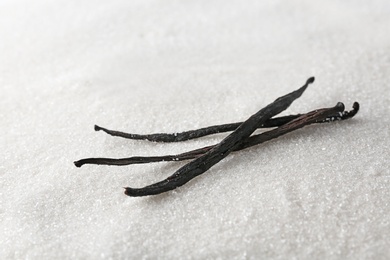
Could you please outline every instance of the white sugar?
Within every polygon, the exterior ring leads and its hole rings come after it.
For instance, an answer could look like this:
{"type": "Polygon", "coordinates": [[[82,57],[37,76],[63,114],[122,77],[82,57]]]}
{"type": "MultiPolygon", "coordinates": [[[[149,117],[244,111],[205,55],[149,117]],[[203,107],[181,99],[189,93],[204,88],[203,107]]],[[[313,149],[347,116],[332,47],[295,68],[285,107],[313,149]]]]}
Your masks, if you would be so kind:
{"type": "Polygon", "coordinates": [[[0,144],[2,148],[0,171],[0,259],[309,259],[389,259],[390,165],[390,100],[389,89],[390,75],[389,32],[390,2],[386,0],[337,2],[239,1],[65,1],[4,1],[0,2],[0,144]],[[165,144],[116,138],[94,130],[94,125],[140,134],[164,132],[174,133],[210,125],[242,121],[275,99],[303,85],[309,76],[316,76],[316,82],[282,115],[302,113],[319,108],[333,106],[340,100],[350,110],[354,101],[360,102],[361,110],[354,119],[310,126],[264,144],[231,155],[202,175],[174,191],[156,197],[128,198],[122,187],[141,187],[164,179],[186,163],[177,161],[119,167],[87,165],[77,169],[72,161],[87,157],[120,157],[174,154],[216,143],[226,135],[220,134],[180,143],[165,144]]]}

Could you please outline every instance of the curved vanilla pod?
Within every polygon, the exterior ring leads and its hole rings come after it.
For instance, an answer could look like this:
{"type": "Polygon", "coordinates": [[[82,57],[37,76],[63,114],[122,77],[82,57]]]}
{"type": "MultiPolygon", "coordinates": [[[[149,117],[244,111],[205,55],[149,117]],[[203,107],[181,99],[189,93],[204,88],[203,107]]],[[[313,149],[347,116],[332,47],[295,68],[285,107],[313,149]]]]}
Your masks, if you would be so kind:
{"type": "MultiPolygon", "coordinates": [[[[112,130],[95,125],[94,127],[95,131],[102,131],[112,136],[135,140],[146,140],[154,142],[178,142],[190,140],[209,135],[220,133],[233,131],[243,123],[238,121],[237,123],[231,123],[219,125],[215,125],[193,130],[186,131],[177,133],[165,133],[143,134],[137,134],[121,132],[121,131],[112,130]]],[[[291,115],[279,117],[272,118],[268,120],[257,128],[268,128],[277,127],[282,125],[301,116],[303,114],[299,114],[295,115],[291,115]]],[[[348,116],[350,115],[346,114],[342,116],[338,115],[332,115],[327,118],[318,121],[315,123],[324,123],[335,120],[342,120],[347,119],[355,115],[348,116]]],[[[348,113],[347,111],[344,113],[348,113]]]]}
{"type": "Polygon", "coordinates": [[[154,195],[169,191],[183,185],[192,179],[208,170],[209,169],[224,158],[251,135],[260,125],[264,124],[267,120],[283,111],[289,107],[293,101],[300,97],[310,83],[314,83],[314,77],[310,77],[301,88],[277,99],[271,104],[260,110],[245,121],[233,132],[225,138],[222,141],[207,152],[179,169],[175,173],[164,180],[142,188],[137,188],[125,187],[125,194],[129,196],[143,196],[154,195]]]}
{"type": "MultiPolygon", "coordinates": [[[[299,128],[316,123],[330,122],[338,120],[344,120],[352,118],[359,110],[359,103],[355,102],[353,105],[353,110],[340,112],[335,113],[334,108],[320,109],[301,115],[297,118],[286,123],[286,127],[276,130],[276,129],[256,135],[250,136],[247,142],[245,142],[245,147],[240,146],[233,151],[245,149],[252,146],[257,145],[288,133],[299,128]],[[295,124],[295,128],[289,127],[295,124]],[[301,119],[305,118],[305,120],[301,119]]],[[[126,158],[121,158],[117,159],[113,158],[87,158],[74,162],[77,167],[80,167],[85,164],[110,165],[114,165],[121,166],[126,165],[170,161],[180,161],[194,159],[202,155],[215,146],[208,146],[187,152],[174,155],[154,156],[137,156],[126,158]]]]}
{"type": "MultiPolygon", "coordinates": [[[[176,133],[167,133],[141,134],[136,134],[128,133],[112,130],[95,125],[94,127],[95,131],[102,131],[112,136],[120,137],[128,139],[139,140],[146,140],[154,142],[178,142],[185,141],[209,135],[220,133],[233,131],[243,123],[238,121],[237,123],[233,123],[218,125],[210,126],[194,130],[192,130],[176,133]]],[[[276,127],[284,124],[300,116],[300,114],[296,115],[292,115],[274,118],[269,119],[263,124],[258,127],[260,128],[265,128],[276,127]]]]}

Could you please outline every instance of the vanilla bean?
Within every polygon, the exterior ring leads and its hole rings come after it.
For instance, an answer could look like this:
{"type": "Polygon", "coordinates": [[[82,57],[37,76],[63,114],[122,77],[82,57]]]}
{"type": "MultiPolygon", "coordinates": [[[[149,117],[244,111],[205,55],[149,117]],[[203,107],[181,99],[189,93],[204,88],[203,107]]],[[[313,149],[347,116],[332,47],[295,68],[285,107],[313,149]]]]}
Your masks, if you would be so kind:
{"type": "MultiPolygon", "coordinates": [[[[321,123],[339,120],[345,120],[353,117],[359,111],[359,105],[356,101],[353,105],[353,110],[335,113],[331,108],[327,110],[330,113],[325,113],[320,110],[316,110],[315,116],[309,120],[303,121],[297,121],[298,119],[303,117],[307,118],[310,114],[315,112],[315,111],[300,115],[299,117],[289,121],[284,125],[291,125],[291,123],[297,124],[297,128],[286,128],[282,131],[275,131],[271,130],[271,131],[249,137],[248,141],[245,143],[245,147],[239,146],[234,151],[241,150],[252,146],[257,145],[290,132],[296,129],[315,123],[321,123]]],[[[213,146],[208,146],[202,148],[179,154],[175,155],[155,156],[150,156],[146,157],[140,156],[125,158],[113,159],[115,158],[87,158],[74,162],[77,167],[80,167],[85,164],[112,165],[119,165],[117,166],[126,165],[168,161],[181,161],[196,158],[210,150],[213,146]]]]}
{"type": "MultiPolygon", "coordinates": [[[[112,136],[135,140],[146,140],[154,142],[178,142],[185,141],[209,135],[220,133],[233,131],[243,123],[241,121],[236,123],[231,123],[211,126],[198,129],[192,130],[176,133],[165,133],[143,134],[137,134],[121,132],[121,131],[112,130],[95,125],[94,127],[95,131],[102,131],[112,136]]],[[[298,114],[292,115],[272,118],[268,120],[257,128],[268,128],[277,127],[287,123],[301,116],[303,114],[298,114]]],[[[331,116],[322,120],[319,120],[315,123],[325,123],[331,121],[335,119],[341,120],[350,118],[347,114],[342,117],[338,115],[331,116]]]]}
{"type": "MultiPolygon", "coordinates": [[[[164,133],[144,134],[146,135],[128,133],[112,130],[95,125],[94,127],[95,131],[102,131],[112,136],[120,137],[128,139],[139,140],[146,140],[154,142],[179,142],[193,139],[209,135],[220,133],[233,131],[243,123],[238,121],[237,123],[233,123],[218,125],[211,126],[198,129],[192,130],[176,133],[164,133]]],[[[260,128],[265,128],[276,127],[284,124],[300,116],[300,114],[296,115],[292,115],[274,118],[269,119],[263,124],[258,127],[260,128]]]]}
{"type": "Polygon", "coordinates": [[[267,120],[283,111],[289,107],[293,101],[300,97],[310,83],[314,82],[314,77],[307,80],[304,86],[297,90],[279,98],[269,105],[260,110],[245,121],[229,135],[218,144],[204,154],[182,167],[173,174],[164,180],[142,188],[137,188],[125,187],[125,194],[129,196],[143,196],[154,195],[169,191],[183,185],[192,179],[208,170],[209,169],[224,158],[251,135],[260,125],[264,124],[267,120]]]}

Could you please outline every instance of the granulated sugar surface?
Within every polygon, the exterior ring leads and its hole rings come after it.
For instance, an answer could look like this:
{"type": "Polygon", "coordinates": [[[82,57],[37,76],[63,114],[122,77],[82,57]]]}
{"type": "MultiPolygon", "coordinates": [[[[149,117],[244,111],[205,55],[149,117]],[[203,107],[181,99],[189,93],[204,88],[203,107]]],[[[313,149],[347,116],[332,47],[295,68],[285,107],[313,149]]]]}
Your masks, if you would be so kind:
{"type": "Polygon", "coordinates": [[[5,1],[0,2],[0,125],[1,129],[0,202],[0,259],[389,259],[390,165],[390,96],[389,92],[390,72],[390,3],[384,0],[362,1],[228,1],[62,1],[5,1]],[[205,173],[174,191],[153,197],[131,198],[124,195],[122,187],[142,187],[164,179],[186,162],[172,162],[116,167],[88,165],[76,169],[72,161],[87,157],[119,157],[173,154],[216,143],[227,134],[220,134],[182,143],[162,144],[116,138],[93,130],[94,123],[112,129],[136,133],[177,132],[218,124],[241,121],[282,95],[299,88],[312,75],[317,81],[282,115],[307,112],[317,108],[333,106],[341,100],[349,110],[355,100],[360,102],[361,109],[356,117],[348,121],[309,126],[267,143],[232,154],[205,173]]]}

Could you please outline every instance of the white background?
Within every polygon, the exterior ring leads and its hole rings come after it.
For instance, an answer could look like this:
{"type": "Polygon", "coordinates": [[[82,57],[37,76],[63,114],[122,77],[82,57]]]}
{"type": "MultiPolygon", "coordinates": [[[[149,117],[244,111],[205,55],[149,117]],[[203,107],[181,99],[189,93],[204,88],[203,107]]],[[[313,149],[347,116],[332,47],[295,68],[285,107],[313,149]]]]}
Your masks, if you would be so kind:
{"type": "Polygon", "coordinates": [[[390,93],[390,2],[386,0],[356,1],[175,1],[128,1],[122,0],[100,1],[44,1],[1,0],[0,5],[0,146],[0,259],[157,259],[262,259],[385,259],[390,257],[389,195],[390,93]],[[94,123],[112,129],[136,133],[176,132],[217,124],[241,121],[275,99],[301,86],[309,76],[316,76],[316,81],[284,114],[301,113],[322,107],[331,107],[341,100],[349,110],[355,100],[360,102],[362,111],[352,120],[308,127],[267,143],[229,156],[204,174],[172,192],[153,197],[131,198],[124,195],[122,186],[141,187],[164,179],[186,162],[177,162],[117,167],[87,165],[77,169],[72,161],[91,156],[124,157],[135,155],[173,154],[219,142],[225,133],[183,143],[161,144],[115,138],[93,130],[94,123]]]}

